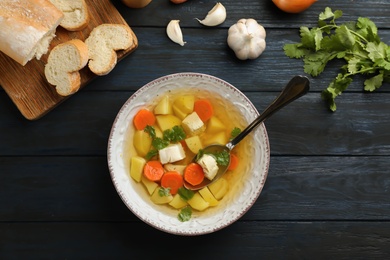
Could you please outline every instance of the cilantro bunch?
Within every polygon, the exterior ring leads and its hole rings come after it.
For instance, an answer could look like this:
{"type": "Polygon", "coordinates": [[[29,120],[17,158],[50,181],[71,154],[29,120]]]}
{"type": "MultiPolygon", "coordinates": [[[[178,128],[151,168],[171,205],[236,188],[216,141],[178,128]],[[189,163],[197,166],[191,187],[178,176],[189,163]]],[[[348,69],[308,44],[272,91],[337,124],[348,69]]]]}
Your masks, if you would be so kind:
{"type": "Polygon", "coordinates": [[[321,94],[323,100],[328,102],[330,110],[336,111],[336,107],[335,98],[340,95],[351,84],[354,75],[359,74],[365,75],[367,78],[364,83],[364,90],[372,92],[380,87],[382,83],[390,80],[390,47],[380,40],[377,27],[374,22],[367,18],[359,17],[356,22],[348,22],[343,24],[337,25],[335,20],[342,16],[342,11],[338,10],[332,12],[331,8],[327,7],[319,16],[318,27],[309,28],[304,26],[300,28],[301,43],[285,44],[284,49],[285,54],[291,58],[303,59],[304,65],[304,72],[309,74],[314,77],[323,72],[328,62],[334,59],[344,59],[347,63],[341,67],[341,71],[337,76],[321,94]]]}

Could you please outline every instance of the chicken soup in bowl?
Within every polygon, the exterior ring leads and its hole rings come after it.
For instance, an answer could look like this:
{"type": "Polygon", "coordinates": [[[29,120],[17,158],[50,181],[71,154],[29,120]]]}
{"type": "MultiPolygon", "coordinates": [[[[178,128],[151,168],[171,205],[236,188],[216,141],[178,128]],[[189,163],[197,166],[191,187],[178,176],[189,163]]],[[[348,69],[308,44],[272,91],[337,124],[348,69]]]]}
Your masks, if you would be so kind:
{"type": "Polygon", "coordinates": [[[134,93],[125,103],[117,115],[110,134],[108,148],[108,163],[113,183],[122,200],[131,211],[144,222],[158,229],[169,233],[181,235],[199,235],[217,231],[235,222],[251,207],[260,194],[267,176],[270,157],[269,140],[263,123],[243,140],[228,154],[202,154],[202,150],[205,146],[216,143],[224,145],[258,116],[256,108],[244,94],[229,83],[210,75],[195,73],[178,73],[159,78],[147,84],[134,93]],[[187,190],[183,185],[184,181],[197,182],[204,178],[212,179],[215,168],[224,163],[229,163],[229,168],[225,175],[208,186],[196,191],[187,190]],[[194,163],[193,158],[204,158],[201,164],[194,163]]]}

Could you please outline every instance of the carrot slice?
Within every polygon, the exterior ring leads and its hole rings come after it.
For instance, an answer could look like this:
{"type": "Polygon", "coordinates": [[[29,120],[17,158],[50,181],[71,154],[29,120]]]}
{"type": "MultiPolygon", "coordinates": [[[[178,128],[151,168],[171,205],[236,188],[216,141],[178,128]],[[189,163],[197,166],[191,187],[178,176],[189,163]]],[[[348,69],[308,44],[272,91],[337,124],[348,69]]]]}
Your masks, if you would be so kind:
{"type": "Polygon", "coordinates": [[[230,163],[228,169],[228,170],[232,170],[236,169],[239,163],[239,157],[238,159],[237,155],[231,153],[230,156],[230,163]]]}
{"type": "Polygon", "coordinates": [[[208,121],[213,115],[213,107],[209,100],[205,99],[199,99],[194,102],[194,110],[198,115],[200,119],[204,122],[208,121]]]}
{"type": "Polygon", "coordinates": [[[191,163],[185,168],[184,173],[184,180],[188,182],[189,184],[193,185],[197,185],[201,183],[204,179],[205,175],[202,168],[199,164],[195,163],[191,163]]]}
{"type": "Polygon", "coordinates": [[[170,192],[173,196],[174,195],[177,193],[179,188],[183,186],[183,178],[181,174],[176,171],[167,171],[169,172],[165,172],[161,179],[161,186],[165,188],[170,188],[170,192]]]}
{"type": "Polygon", "coordinates": [[[155,161],[155,160],[153,161],[148,161],[145,165],[143,171],[145,177],[151,181],[159,181],[162,177],[164,173],[164,169],[162,165],[159,161],[155,161]]]}
{"type": "Polygon", "coordinates": [[[155,124],[156,119],[153,113],[150,111],[146,109],[140,109],[134,117],[133,122],[137,130],[143,130],[147,125],[151,126],[155,124]]]}

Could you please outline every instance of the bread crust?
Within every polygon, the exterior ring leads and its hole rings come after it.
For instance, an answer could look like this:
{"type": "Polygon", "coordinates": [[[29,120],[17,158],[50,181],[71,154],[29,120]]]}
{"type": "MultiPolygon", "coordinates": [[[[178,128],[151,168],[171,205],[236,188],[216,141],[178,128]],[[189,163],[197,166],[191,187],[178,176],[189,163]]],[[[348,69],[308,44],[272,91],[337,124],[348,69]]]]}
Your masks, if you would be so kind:
{"type": "Polygon", "coordinates": [[[55,30],[64,17],[63,13],[59,10],[48,0],[0,0],[0,50],[23,66],[34,57],[38,59],[47,52],[50,42],[55,36],[55,30]]]}
{"type": "Polygon", "coordinates": [[[60,44],[53,48],[49,55],[47,63],[45,67],[45,75],[48,82],[56,87],[57,93],[62,96],[67,96],[73,94],[79,90],[81,82],[79,70],[85,67],[88,62],[88,49],[85,43],[77,38],[60,44]]]}
{"type": "Polygon", "coordinates": [[[88,24],[90,20],[90,16],[87,4],[86,4],[85,0],[50,0],[56,7],[64,13],[64,19],[61,21],[60,26],[69,31],[79,31],[85,28],[88,24]]]}
{"type": "Polygon", "coordinates": [[[88,47],[89,56],[90,62],[89,60],[88,66],[91,71],[97,75],[101,76],[106,75],[116,66],[117,61],[117,57],[116,50],[124,50],[130,48],[133,44],[133,37],[130,29],[128,26],[121,24],[101,24],[93,29],[88,37],[85,42],[88,47]]]}

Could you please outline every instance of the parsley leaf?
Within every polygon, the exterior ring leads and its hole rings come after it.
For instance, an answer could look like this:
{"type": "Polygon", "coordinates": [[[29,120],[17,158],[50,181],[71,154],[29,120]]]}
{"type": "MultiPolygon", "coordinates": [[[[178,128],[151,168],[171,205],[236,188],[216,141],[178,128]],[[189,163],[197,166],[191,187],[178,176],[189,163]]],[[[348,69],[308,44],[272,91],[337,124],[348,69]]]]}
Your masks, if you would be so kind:
{"type": "Polygon", "coordinates": [[[237,127],[234,127],[231,132],[231,135],[230,140],[234,139],[236,137],[241,133],[241,129],[237,127]]]}
{"type": "Polygon", "coordinates": [[[158,191],[159,196],[162,197],[167,197],[171,195],[170,192],[170,188],[168,188],[160,187],[158,191]]]}
{"type": "Polygon", "coordinates": [[[335,111],[337,107],[335,101],[336,97],[340,96],[353,81],[352,76],[359,74],[369,77],[364,81],[364,91],[373,91],[381,87],[382,83],[390,80],[390,47],[385,43],[381,41],[378,33],[378,29],[374,22],[368,18],[360,17],[356,21],[343,23],[339,25],[335,21],[343,15],[342,11],[338,10],[333,12],[331,8],[326,7],[324,11],[319,14],[318,26],[310,29],[308,27],[302,26],[299,31],[301,41],[297,43],[286,43],[283,48],[286,55],[291,58],[302,59],[304,71],[314,77],[320,75],[325,69],[328,63],[335,58],[344,60],[347,64],[340,68],[340,72],[336,77],[321,94],[322,98],[327,102],[330,110],[335,111]]]}
{"type": "Polygon", "coordinates": [[[146,154],[145,159],[148,160],[149,160],[158,154],[158,150],[154,149],[152,149],[146,154]]]}
{"type": "Polygon", "coordinates": [[[191,207],[187,206],[183,208],[182,208],[179,213],[178,216],[179,221],[184,222],[185,222],[190,220],[192,216],[192,211],[191,207]]]}
{"type": "Polygon", "coordinates": [[[156,132],[154,127],[149,125],[145,127],[144,131],[149,134],[149,135],[152,139],[152,144],[151,142],[152,147],[145,157],[148,160],[157,155],[159,150],[163,149],[168,146],[172,141],[172,143],[176,143],[186,138],[186,135],[183,128],[180,126],[175,126],[171,129],[168,129],[163,132],[163,137],[158,137],[156,136],[156,132]]]}
{"type": "Polygon", "coordinates": [[[178,189],[178,193],[181,198],[186,201],[190,200],[194,195],[194,191],[186,189],[187,188],[182,187],[178,189]]]}
{"type": "Polygon", "coordinates": [[[172,129],[168,129],[163,132],[163,139],[171,142],[176,143],[180,141],[185,139],[186,137],[185,131],[184,131],[183,127],[175,125],[172,129]]]}
{"type": "Polygon", "coordinates": [[[223,166],[227,166],[229,165],[230,155],[226,150],[223,150],[223,151],[216,153],[211,154],[215,157],[217,164],[223,166]]]}

